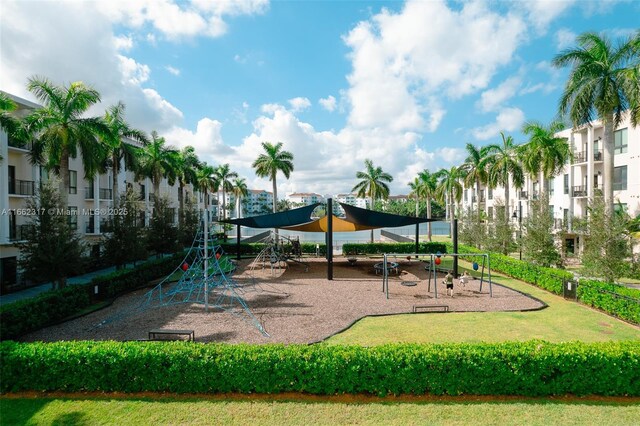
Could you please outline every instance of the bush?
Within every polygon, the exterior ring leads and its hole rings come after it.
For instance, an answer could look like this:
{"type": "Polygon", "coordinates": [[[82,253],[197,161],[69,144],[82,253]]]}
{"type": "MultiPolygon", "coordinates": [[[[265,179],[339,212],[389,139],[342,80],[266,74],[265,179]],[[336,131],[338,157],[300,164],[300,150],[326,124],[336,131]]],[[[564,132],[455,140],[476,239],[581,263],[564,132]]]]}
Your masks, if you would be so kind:
{"type": "Polygon", "coordinates": [[[540,341],[488,344],[455,344],[433,345],[397,344],[371,347],[319,345],[257,345],[195,344],[187,342],[82,342],[28,343],[4,342],[0,344],[2,382],[0,392],[41,391],[93,392],[256,393],[300,392],[323,395],[343,394],[486,395],[599,395],[640,396],[640,342],[581,343],[577,342],[553,344],[540,341]]]}
{"type": "MultiPolygon", "coordinates": [[[[350,243],[343,245],[343,255],[370,254],[399,253],[415,253],[415,243],[350,243]]],[[[419,252],[427,254],[440,252],[445,254],[447,251],[447,247],[445,243],[433,242],[421,242],[419,245],[419,252]]]]}
{"type": "Polygon", "coordinates": [[[99,299],[109,298],[148,285],[149,281],[168,275],[182,259],[182,255],[176,255],[171,257],[150,261],[141,265],[134,269],[118,271],[105,276],[96,277],[89,284],[68,286],[60,290],[52,290],[41,294],[35,297],[0,306],[0,339],[4,340],[17,338],[25,334],[55,323],[77,314],[99,299]],[[94,291],[94,286],[98,286],[98,295],[94,291]]]}

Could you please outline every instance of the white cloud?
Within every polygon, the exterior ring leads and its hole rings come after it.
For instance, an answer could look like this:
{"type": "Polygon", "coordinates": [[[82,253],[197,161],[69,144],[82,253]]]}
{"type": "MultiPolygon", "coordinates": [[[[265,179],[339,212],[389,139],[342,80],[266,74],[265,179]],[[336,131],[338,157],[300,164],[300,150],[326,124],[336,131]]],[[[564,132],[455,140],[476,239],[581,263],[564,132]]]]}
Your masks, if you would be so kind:
{"type": "Polygon", "coordinates": [[[182,148],[188,145],[193,146],[200,157],[207,160],[211,164],[220,164],[214,160],[218,154],[230,150],[229,147],[225,146],[221,135],[222,123],[216,120],[205,117],[198,122],[195,132],[176,126],[165,132],[164,135],[167,142],[177,147],[182,148]]]}
{"type": "Polygon", "coordinates": [[[517,91],[521,84],[521,79],[518,75],[507,79],[498,86],[496,88],[490,89],[482,93],[477,105],[482,112],[486,112],[495,111],[499,109],[505,101],[516,95],[517,91]]]}
{"type": "Polygon", "coordinates": [[[466,156],[466,152],[464,149],[456,148],[442,147],[444,148],[438,148],[435,152],[437,156],[441,158],[446,162],[450,164],[456,163],[459,164],[463,161],[466,156]]]}
{"type": "Polygon", "coordinates": [[[479,140],[488,140],[498,135],[500,131],[510,132],[519,129],[524,122],[524,115],[523,111],[517,108],[503,108],[497,116],[495,122],[486,125],[481,127],[474,128],[472,131],[474,137],[479,140]]]}
{"type": "Polygon", "coordinates": [[[311,103],[309,99],[305,97],[297,97],[289,100],[288,103],[291,105],[293,112],[297,112],[306,110],[307,109],[311,106],[311,103]]]}
{"type": "Polygon", "coordinates": [[[117,36],[113,37],[113,39],[116,49],[122,51],[129,51],[133,46],[133,40],[130,36],[126,36],[122,35],[121,36],[117,36]]]}
{"type": "Polygon", "coordinates": [[[318,101],[321,106],[326,110],[330,112],[332,112],[336,109],[337,105],[336,99],[334,96],[330,95],[326,98],[322,98],[318,101]]]}
{"type": "Polygon", "coordinates": [[[173,67],[173,66],[168,65],[164,67],[169,73],[175,76],[179,76],[181,72],[179,69],[173,67]]]}
{"type": "Polygon", "coordinates": [[[437,98],[433,97],[434,98],[429,99],[428,105],[429,117],[427,124],[427,130],[430,132],[435,132],[439,126],[446,113],[446,111],[441,105],[437,98]]]}
{"type": "Polygon", "coordinates": [[[555,33],[556,44],[559,51],[570,47],[575,44],[575,40],[577,35],[573,32],[565,28],[562,28],[555,33]]]}
{"type": "Polygon", "coordinates": [[[524,11],[528,20],[533,23],[534,29],[539,33],[544,33],[551,22],[560,16],[566,11],[573,6],[576,0],[527,0],[529,1],[514,2],[515,7],[524,11]]]}
{"type": "Polygon", "coordinates": [[[150,70],[148,66],[144,64],[137,63],[134,59],[126,57],[121,55],[117,55],[117,57],[120,62],[120,70],[122,74],[123,82],[135,85],[139,85],[145,82],[149,79],[150,70]]]}

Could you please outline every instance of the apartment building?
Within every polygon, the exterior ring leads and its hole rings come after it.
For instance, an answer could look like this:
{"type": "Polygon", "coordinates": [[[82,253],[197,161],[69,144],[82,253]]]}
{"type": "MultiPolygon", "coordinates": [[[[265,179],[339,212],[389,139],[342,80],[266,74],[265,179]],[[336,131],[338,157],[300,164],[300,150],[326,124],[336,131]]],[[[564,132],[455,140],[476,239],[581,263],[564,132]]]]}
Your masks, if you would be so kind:
{"type": "Polygon", "coordinates": [[[359,197],[357,195],[350,193],[344,193],[342,194],[337,194],[333,196],[334,201],[333,206],[333,213],[338,216],[344,216],[344,211],[339,203],[349,204],[350,205],[361,208],[368,208],[369,203],[367,199],[359,197]]]}
{"type": "MultiPolygon", "coordinates": [[[[564,230],[564,247],[567,252],[572,253],[579,251],[583,243],[573,226],[573,218],[586,218],[590,199],[602,194],[604,179],[603,161],[604,157],[603,148],[604,126],[598,121],[575,129],[565,129],[556,135],[566,138],[570,144],[573,154],[573,161],[565,166],[564,170],[548,182],[548,190],[550,209],[554,218],[554,228],[556,232],[564,230]]],[[[616,208],[623,209],[633,216],[640,214],[640,127],[633,128],[627,115],[614,132],[614,166],[613,185],[616,208]]],[[[510,187],[508,213],[515,222],[527,217],[533,201],[537,199],[545,186],[537,178],[527,177],[523,188],[510,187]]],[[[483,210],[487,217],[494,217],[497,209],[504,206],[504,188],[500,187],[492,189],[482,186],[477,200],[474,188],[464,189],[462,204],[465,211],[472,206],[483,210]]]]}
{"type": "Polygon", "coordinates": [[[243,216],[247,217],[269,213],[273,212],[273,193],[264,190],[250,189],[247,197],[242,200],[243,208],[243,216]]]}
{"type": "Polygon", "coordinates": [[[293,193],[287,196],[287,200],[292,203],[293,206],[297,207],[301,207],[311,205],[317,203],[324,203],[326,198],[321,195],[316,193],[293,193]]]}
{"type": "MultiPolygon", "coordinates": [[[[24,214],[28,199],[33,196],[41,183],[58,177],[49,174],[44,167],[31,164],[29,156],[31,144],[22,146],[8,136],[4,131],[0,131],[0,217],[0,282],[3,290],[22,283],[17,266],[19,254],[18,243],[23,240],[24,230],[29,226],[30,218],[24,214]]],[[[110,167],[106,173],[89,178],[85,176],[81,155],[70,159],[69,168],[69,189],[68,200],[70,224],[84,239],[88,246],[94,253],[100,250],[100,244],[108,227],[110,217],[106,215],[113,206],[113,172],[110,167]]],[[[147,225],[152,211],[153,187],[150,179],[137,180],[132,172],[125,170],[123,163],[117,176],[118,188],[122,194],[128,187],[137,192],[145,208],[140,220],[147,225]]],[[[175,208],[175,220],[177,223],[178,185],[170,186],[165,178],[160,184],[160,194],[168,196],[175,208]]],[[[41,106],[9,94],[18,107],[14,115],[21,117],[41,106]]],[[[185,199],[199,200],[203,201],[202,195],[195,193],[190,185],[185,192],[185,199]]],[[[127,143],[136,144],[133,140],[127,143]]]]}

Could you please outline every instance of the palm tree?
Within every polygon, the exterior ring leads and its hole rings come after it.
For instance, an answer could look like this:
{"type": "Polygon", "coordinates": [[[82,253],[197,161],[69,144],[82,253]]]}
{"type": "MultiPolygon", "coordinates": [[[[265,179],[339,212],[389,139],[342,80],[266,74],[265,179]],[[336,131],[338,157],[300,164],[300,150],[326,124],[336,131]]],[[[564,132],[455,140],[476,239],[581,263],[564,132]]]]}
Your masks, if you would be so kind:
{"type": "MultiPolygon", "coordinates": [[[[437,182],[437,178],[436,174],[430,172],[430,171],[426,169],[420,172],[418,176],[421,182],[421,196],[425,198],[427,203],[426,206],[426,214],[428,219],[432,219],[432,202],[436,197],[437,182]]],[[[428,222],[427,226],[428,234],[428,241],[432,241],[432,223],[428,222]]]]}
{"type": "Polygon", "coordinates": [[[613,132],[621,121],[624,111],[630,107],[629,94],[633,103],[635,98],[633,93],[628,93],[629,88],[634,86],[629,81],[629,68],[637,66],[638,50],[640,32],[632,39],[619,42],[615,47],[606,36],[601,36],[595,33],[587,32],[576,37],[577,47],[567,49],[556,56],[553,60],[553,65],[557,67],[573,66],[559,103],[559,113],[563,116],[568,114],[575,128],[591,121],[596,117],[603,121],[604,129],[604,194],[605,206],[609,213],[613,211],[614,137],[613,132]]]}
{"type": "Polygon", "coordinates": [[[118,178],[121,162],[124,162],[125,171],[137,168],[137,158],[139,151],[135,146],[125,141],[124,137],[139,142],[144,146],[148,144],[149,140],[147,136],[143,131],[132,128],[124,119],[125,106],[121,101],[114,105],[109,107],[105,113],[104,120],[109,129],[108,134],[103,137],[111,153],[113,200],[114,206],[118,208],[119,200],[119,187],[118,178]]]}
{"type": "MultiPolygon", "coordinates": [[[[3,92],[0,92],[0,128],[5,131],[8,135],[13,136],[20,127],[21,122],[10,113],[17,109],[16,103],[3,92]]],[[[0,156],[0,161],[2,161],[2,156],[0,156]]]]}
{"type": "Polygon", "coordinates": [[[143,147],[140,152],[138,176],[151,178],[154,190],[154,201],[156,205],[160,198],[160,185],[162,178],[167,178],[170,184],[174,183],[178,176],[178,151],[174,148],[165,146],[166,141],[163,137],[159,137],[154,130],[151,135],[152,139],[150,143],[143,147]]]}
{"type": "Polygon", "coordinates": [[[411,189],[411,193],[410,191],[409,196],[411,198],[415,198],[415,216],[418,217],[419,215],[419,205],[420,195],[422,187],[422,183],[418,177],[415,177],[413,181],[408,184],[411,189]]]}
{"type": "Polygon", "coordinates": [[[263,142],[262,146],[265,152],[259,155],[252,165],[255,170],[258,177],[267,177],[272,181],[273,187],[273,212],[277,212],[277,191],[276,176],[279,171],[283,173],[288,180],[291,173],[294,169],[293,160],[293,154],[287,151],[281,151],[283,143],[279,142],[274,145],[268,142],[263,142]]]}
{"type": "Polygon", "coordinates": [[[463,167],[452,166],[450,169],[441,169],[434,175],[440,180],[436,189],[436,194],[440,200],[445,200],[449,208],[449,217],[451,225],[450,230],[453,236],[453,225],[455,218],[455,203],[459,203],[462,199],[463,189],[462,182],[465,177],[465,171],[463,167]]]}
{"type": "Polygon", "coordinates": [[[563,123],[559,121],[554,121],[547,126],[535,121],[525,123],[522,130],[524,134],[529,136],[529,142],[521,146],[522,158],[522,165],[524,170],[531,175],[540,175],[543,194],[548,194],[548,180],[561,172],[571,157],[571,149],[566,139],[554,136],[556,133],[563,129],[563,123]]]}
{"type": "Polygon", "coordinates": [[[34,162],[42,164],[46,156],[47,167],[57,172],[60,179],[59,187],[61,203],[64,207],[68,207],[69,179],[69,157],[76,157],[79,150],[82,155],[85,176],[91,179],[103,166],[108,152],[99,137],[106,137],[109,132],[108,127],[100,117],[82,118],[90,107],[100,102],[100,94],[94,89],[81,82],[75,82],[66,87],[57,86],[45,78],[33,77],[29,79],[27,87],[44,106],[35,110],[27,117],[28,128],[35,136],[32,157],[34,162]]]}
{"type": "Polygon", "coordinates": [[[193,146],[186,146],[178,153],[177,160],[177,177],[179,185],[178,199],[179,205],[179,224],[182,228],[184,224],[184,189],[185,185],[190,184],[195,185],[197,180],[197,173],[200,166],[200,162],[193,146]]]}
{"type": "Polygon", "coordinates": [[[241,206],[241,202],[242,198],[248,196],[248,189],[245,178],[237,178],[232,181],[233,187],[233,192],[235,196],[236,200],[237,213],[237,217],[240,218],[242,217],[241,206]]]}
{"type": "Polygon", "coordinates": [[[203,162],[196,172],[195,186],[199,191],[203,192],[204,198],[205,210],[209,211],[208,210],[209,205],[208,200],[208,194],[211,192],[217,191],[218,186],[217,182],[215,178],[215,168],[203,162]]]}
{"type": "MultiPolygon", "coordinates": [[[[464,148],[467,150],[468,156],[462,166],[465,172],[464,184],[468,187],[474,187],[474,191],[477,204],[477,219],[480,223],[480,186],[482,184],[486,184],[488,176],[484,159],[486,156],[486,147],[479,148],[468,142],[464,148]]],[[[473,199],[470,205],[473,213],[473,199]]]]}
{"type": "Polygon", "coordinates": [[[510,188],[509,190],[510,178],[515,188],[522,188],[524,181],[524,175],[520,157],[519,151],[511,136],[507,136],[501,131],[502,144],[492,144],[486,147],[486,156],[483,162],[487,167],[488,175],[488,184],[494,188],[499,185],[504,187],[505,195],[505,214],[508,214],[510,198],[510,188]]]}
{"type": "MultiPolygon", "coordinates": [[[[389,195],[389,188],[387,184],[393,181],[393,177],[389,174],[383,171],[381,167],[375,167],[370,159],[365,159],[365,171],[358,171],[355,176],[361,181],[353,187],[351,191],[356,193],[358,197],[369,197],[370,201],[370,207],[373,211],[373,206],[376,199],[387,199],[389,195]]],[[[374,234],[372,229],[371,232],[371,242],[374,243],[374,234]]]]}
{"type": "Polygon", "coordinates": [[[222,192],[222,219],[226,219],[226,194],[233,191],[233,184],[231,179],[238,178],[238,174],[230,169],[230,165],[227,163],[219,166],[218,167],[215,172],[216,179],[219,185],[219,188],[222,192]]]}

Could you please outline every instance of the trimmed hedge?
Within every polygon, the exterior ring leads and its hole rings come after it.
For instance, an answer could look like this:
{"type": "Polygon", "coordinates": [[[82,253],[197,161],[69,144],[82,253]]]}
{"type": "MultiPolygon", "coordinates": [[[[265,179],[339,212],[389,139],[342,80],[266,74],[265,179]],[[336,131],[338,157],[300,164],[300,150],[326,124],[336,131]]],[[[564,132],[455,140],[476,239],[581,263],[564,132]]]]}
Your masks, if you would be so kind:
{"type": "MultiPolygon", "coordinates": [[[[240,243],[240,255],[257,255],[266,247],[266,243],[240,243]]],[[[316,243],[305,242],[301,242],[301,249],[303,254],[316,254],[316,243]]],[[[234,243],[220,243],[220,245],[226,254],[234,255],[237,254],[237,245],[234,243]]],[[[326,254],[326,244],[319,244],[320,254],[322,255],[326,254]]]]}
{"type": "Polygon", "coordinates": [[[25,334],[55,323],[74,315],[93,304],[97,300],[108,298],[148,285],[149,281],[168,275],[182,259],[183,254],[150,261],[140,265],[134,269],[117,271],[107,275],[94,278],[90,283],[81,285],[70,285],[60,290],[50,290],[35,297],[0,306],[0,339],[4,340],[17,338],[25,334]],[[93,290],[97,284],[99,290],[97,296],[93,290]]]}
{"type": "MultiPolygon", "coordinates": [[[[415,253],[415,243],[349,243],[343,245],[343,255],[370,254],[399,253],[415,253]]],[[[435,242],[419,242],[419,252],[425,254],[438,252],[443,253],[447,253],[447,246],[445,243],[435,242]]]]}
{"type": "Polygon", "coordinates": [[[250,393],[300,392],[323,395],[343,394],[488,395],[597,395],[640,396],[640,342],[563,343],[555,344],[539,341],[492,344],[457,344],[435,345],[397,344],[371,347],[320,345],[256,345],[196,344],[188,342],[82,342],[28,343],[4,342],[0,344],[1,392],[36,391],[97,392],[250,393]]]}
{"type": "MultiPolygon", "coordinates": [[[[636,324],[640,324],[640,290],[628,288],[620,285],[596,280],[589,280],[581,279],[577,288],[578,298],[582,303],[602,310],[611,315],[636,324]]],[[[532,284],[559,295],[563,294],[563,280],[573,280],[573,274],[565,270],[537,266],[502,254],[490,253],[490,264],[491,268],[517,279],[532,284]]],[[[459,245],[459,252],[476,253],[482,253],[481,250],[469,246],[459,245]]],[[[471,257],[465,260],[471,261],[478,260],[471,257]]],[[[448,247],[450,250],[452,244],[448,243],[448,247]]]]}

